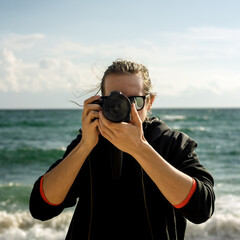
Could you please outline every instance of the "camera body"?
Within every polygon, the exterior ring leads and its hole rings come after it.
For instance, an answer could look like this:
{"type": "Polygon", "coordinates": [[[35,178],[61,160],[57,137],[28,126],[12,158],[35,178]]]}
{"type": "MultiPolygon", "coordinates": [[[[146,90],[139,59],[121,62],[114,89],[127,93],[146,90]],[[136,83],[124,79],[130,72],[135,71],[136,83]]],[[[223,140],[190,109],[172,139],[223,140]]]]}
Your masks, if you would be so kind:
{"type": "Polygon", "coordinates": [[[112,91],[108,96],[101,96],[100,99],[93,102],[99,104],[102,108],[103,115],[109,120],[116,123],[123,122],[129,122],[131,119],[131,105],[130,101],[127,96],[126,96],[120,92],[116,91],[112,91]]]}

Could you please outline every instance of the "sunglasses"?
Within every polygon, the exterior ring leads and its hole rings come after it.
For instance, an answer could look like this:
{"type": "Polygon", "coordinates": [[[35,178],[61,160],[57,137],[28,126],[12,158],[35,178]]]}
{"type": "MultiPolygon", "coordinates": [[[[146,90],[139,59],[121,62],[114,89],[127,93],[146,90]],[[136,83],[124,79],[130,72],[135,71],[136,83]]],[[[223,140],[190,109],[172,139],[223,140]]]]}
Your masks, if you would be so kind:
{"type": "Polygon", "coordinates": [[[143,109],[145,105],[145,101],[146,99],[149,95],[149,94],[145,96],[129,96],[128,98],[132,104],[133,103],[134,103],[137,111],[139,111],[143,109]]]}

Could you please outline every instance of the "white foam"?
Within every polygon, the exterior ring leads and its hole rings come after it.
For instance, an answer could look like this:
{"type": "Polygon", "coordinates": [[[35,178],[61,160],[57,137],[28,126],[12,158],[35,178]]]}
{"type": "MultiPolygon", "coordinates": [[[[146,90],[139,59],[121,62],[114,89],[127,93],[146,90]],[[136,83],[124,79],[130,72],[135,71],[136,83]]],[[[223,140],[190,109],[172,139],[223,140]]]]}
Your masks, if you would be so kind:
{"type": "Polygon", "coordinates": [[[162,116],[162,119],[165,120],[173,121],[176,120],[181,120],[186,119],[186,116],[182,115],[166,115],[162,116]]]}
{"type": "Polygon", "coordinates": [[[59,148],[61,151],[66,151],[67,148],[63,146],[59,148]]]}
{"type": "Polygon", "coordinates": [[[199,127],[191,127],[190,130],[193,131],[199,131],[203,132],[206,131],[206,128],[202,126],[197,126],[199,127]]]}
{"type": "Polygon", "coordinates": [[[61,240],[65,238],[67,230],[69,226],[70,221],[72,217],[72,212],[64,212],[59,216],[51,220],[43,222],[36,220],[31,217],[30,213],[26,212],[20,212],[12,214],[5,211],[0,211],[0,240],[46,240],[44,239],[53,240],[61,240]]]}
{"type": "Polygon", "coordinates": [[[19,183],[15,182],[7,182],[9,183],[1,184],[0,183],[0,187],[16,187],[23,186],[19,183]]]}
{"type": "MultiPolygon", "coordinates": [[[[5,211],[0,211],[0,240],[61,240],[65,238],[73,212],[71,211],[65,211],[57,217],[51,220],[43,222],[33,219],[28,211],[12,213],[9,213],[5,211]]],[[[215,212],[212,218],[205,223],[198,225],[188,222],[186,234],[186,239],[191,240],[240,240],[240,197],[233,195],[223,195],[218,197],[217,195],[215,212]]]]}
{"type": "Polygon", "coordinates": [[[199,225],[193,224],[189,222],[188,223],[186,234],[186,239],[197,240],[240,240],[240,196],[231,195],[227,195],[217,196],[216,201],[215,208],[215,212],[211,219],[204,223],[199,225]]]}
{"type": "Polygon", "coordinates": [[[186,233],[186,239],[197,240],[227,240],[225,239],[231,240],[235,240],[240,239],[240,218],[232,215],[230,214],[224,215],[218,214],[216,213],[211,219],[204,223],[199,225],[196,225],[189,222],[188,225],[186,233]]]}
{"type": "MultiPolygon", "coordinates": [[[[238,196],[231,194],[226,194],[228,195],[217,196],[216,203],[216,212],[221,215],[226,216],[224,215],[230,214],[239,218],[240,220],[240,196],[238,196]]],[[[240,230],[240,227],[239,228],[240,230]]]]}

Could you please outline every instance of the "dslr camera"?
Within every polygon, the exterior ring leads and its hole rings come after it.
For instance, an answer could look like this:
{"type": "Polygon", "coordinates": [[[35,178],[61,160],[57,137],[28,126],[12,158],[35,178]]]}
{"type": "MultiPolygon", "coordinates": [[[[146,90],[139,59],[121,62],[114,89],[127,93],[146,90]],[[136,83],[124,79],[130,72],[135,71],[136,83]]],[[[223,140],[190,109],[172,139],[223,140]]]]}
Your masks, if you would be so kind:
{"type": "Polygon", "coordinates": [[[102,108],[103,115],[109,120],[116,123],[123,122],[129,122],[131,119],[131,105],[130,101],[127,96],[126,96],[120,92],[116,91],[112,91],[108,96],[101,96],[99,100],[94,101],[93,103],[99,104],[102,108]]]}

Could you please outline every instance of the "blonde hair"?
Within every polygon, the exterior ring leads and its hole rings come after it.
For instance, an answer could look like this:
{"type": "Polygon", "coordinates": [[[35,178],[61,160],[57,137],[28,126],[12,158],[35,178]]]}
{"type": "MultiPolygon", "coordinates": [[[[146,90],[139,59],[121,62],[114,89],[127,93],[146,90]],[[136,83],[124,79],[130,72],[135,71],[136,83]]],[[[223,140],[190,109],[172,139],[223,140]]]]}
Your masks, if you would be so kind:
{"type": "Polygon", "coordinates": [[[116,60],[110,65],[104,73],[99,86],[99,92],[100,90],[103,95],[105,93],[105,89],[104,85],[106,77],[111,74],[125,75],[136,74],[141,73],[143,78],[144,89],[145,95],[150,95],[151,96],[155,95],[155,94],[151,92],[152,88],[152,85],[151,80],[149,76],[149,72],[147,68],[144,65],[129,61],[125,60],[116,60]]]}
{"type": "MultiPolygon", "coordinates": [[[[125,60],[118,59],[112,63],[113,64],[109,66],[104,73],[102,78],[99,84],[93,89],[87,91],[79,96],[77,97],[81,97],[94,91],[96,96],[100,91],[103,96],[105,92],[105,88],[104,86],[106,77],[111,74],[122,75],[128,75],[141,73],[143,78],[144,92],[147,97],[148,94],[149,98],[151,98],[157,95],[151,91],[152,89],[152,85],[151,80],[149,76],[149,72],[147,68],[143,65],[138,63],[125,60]]],[[[81,105],[74,101],[70,100],[69,101],[74,103],[81,107],[83,107],[83,105],[81,105]]]]}

